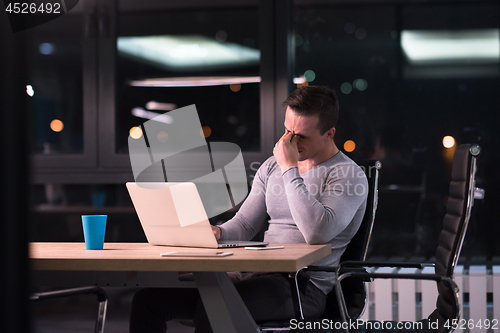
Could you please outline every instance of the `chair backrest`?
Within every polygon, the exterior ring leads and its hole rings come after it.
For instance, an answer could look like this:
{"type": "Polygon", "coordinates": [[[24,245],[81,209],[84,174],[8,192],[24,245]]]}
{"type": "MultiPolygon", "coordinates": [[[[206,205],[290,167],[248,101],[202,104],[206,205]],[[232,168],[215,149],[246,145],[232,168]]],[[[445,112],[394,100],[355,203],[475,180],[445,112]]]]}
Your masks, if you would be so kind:
{"type": "MultiPolygon", "coordinates": [[[[443,223],[443,228],[440,234],[438,247],[436,251],[436,260],[435,273],[446,277],[453,278],[454,270],[458,260],[470,218],[471,210],[473,205],[475,184],[476,160],[481,150],[479,146],[475,144],[466,144],[458,147],[455,152],[452,167],[452,172],[448,200],[446,206],[446,213],[443,223]]],[[[456,294],[450,285],[446,281],[442,281],[437,284],[439,294],[436,305],[436,310],[429,316],[429,320],[434,321],[439,320],[439,332],[446,332],[450,330],[443,326],[447,320],[458,319],[460,315],[456,294]]]]}
{"type": "Polygon", "coordinates": [[[381,162],[377,160],[360,160],[355,162],[363,169],[367,177],[368,183],[368,193],[366,209],[361,225],[357,232],[347,247],[341,258],[341,262],[350,260],[363,261],[366,259],[367,251],[373,228],[378,201],[378,189],[379,171],[381,167],[381,162]]]}
{"type": "MultiPolygon", "coordinates": [[[[379,171],[381,168],[381,162],[377,160],[361,160],[356,162],[363,170],[367,176],[368,184],[368,192],[366,210],[360,227],[341,257],[340,262],[349,261],[365,261],[374,223],[378,200],[378,187],[379,171]]],[[[361,279],[352,278],[343,281],[342,286],[346,301],[346,307],[351,318],[356,319],[362,314],[366,304],[366,289],[364,283],[361,279]]],[[[336,299],[335,292],[331,292],[327,297],[326,309],[323,318],[332,319],[340,319],[340,313],[336,299]]]]}

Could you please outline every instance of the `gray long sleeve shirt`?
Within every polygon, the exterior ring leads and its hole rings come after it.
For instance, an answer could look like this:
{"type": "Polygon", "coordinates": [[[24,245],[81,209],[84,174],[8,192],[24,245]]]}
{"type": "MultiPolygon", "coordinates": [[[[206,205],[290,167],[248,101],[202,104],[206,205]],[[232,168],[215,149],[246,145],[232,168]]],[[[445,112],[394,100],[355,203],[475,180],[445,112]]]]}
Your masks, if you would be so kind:
{"type": "MultiPolygon", "coordinates": [[[[272,243],[290,243],[331,244],[332,251],[330,255],[317,261],[315,265],[337,266],[347,245],[359,228],[365,211],[368,188],[367,180],[364,171],[344,154],[340,152],[328,160],[302,173],[295,167],[281,174],[281,169],[273,156],[268,159],[261,165],[255,176],[250,193],[234,218],[221,225],[222,233],[221,240],[250,240],[269,222],[269,226],[264,236],[264,241],[272,243]]],[[[319,272],[308,272],[313,283],[326,294],[331,291],[334,283],[333,273],[319,272]]]]}

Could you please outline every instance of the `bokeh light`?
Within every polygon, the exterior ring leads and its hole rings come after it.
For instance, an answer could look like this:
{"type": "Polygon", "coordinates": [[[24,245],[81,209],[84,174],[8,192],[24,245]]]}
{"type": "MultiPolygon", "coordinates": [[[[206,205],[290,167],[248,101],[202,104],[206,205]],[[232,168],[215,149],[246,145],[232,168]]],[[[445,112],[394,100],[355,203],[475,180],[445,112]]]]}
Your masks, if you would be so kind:
{"type": "Polygon", "coordinates": [[[351,93],[352,91],[352,87],[351,83],[347,82],[345,82],[341,85],[340,89],[342,93],[347,94],[351,93]]]}
{"type": "Polygon", "coordinates": [[[307,82],[313,82],[316,77],[316,75],[314,71],[310,70],[306,70],[304,73],[304,77],[307,82]]]}
{"type": "Polygon", "coordinates": [[[355,142],[351,140],[349,140],[344,143],[344,150],[347,152],[351,152],[355,150],[356,146],[355,142]]]}
{"type": "Polygon", "coordinates": [[[53,120],[52,120],[50,124],[50,128],[55,132],[61,132],[63,130],[64,126],[63,122],[61,120],[55,119],[53,120]]]}
{"type": "Polygon", "coordinates": [[[215,36],[215,37],[218,42],[225,42],[227,39],[227,35],[226,31],[222,30],[218,30],[215,36]]]}
{"type": "Polygon", "coordinates": [[[26,88],[26,92],[31,98],[34,94],[34,90],[32,86],[31,85],[27,85],[26,88]]]}
{"type": "Polygon", "coordinates": [[[452,148],[455,144],[455,139],[451,136],[445,136],[443,139],[443,146],[446,148],[452,148]]]}
{"type": "Polygon", "coordinates": [[[229,123],[233,125],[237,125],[238,123],[238,119],[237,117],[233,115],[229,115],[226,119],[228,123],[229,123]]]}
{"type": "Polygon", "coordinates": [[[241,90],[241,84],[237,83],[239,84],[230,84],[230,87],[231,91],[236,92],[237,92],[241,90]]]}
{"type": "Polygon", "coordinates": [[[139,127],[132,127],[129,132],[131,138],[136,139],[138,139],[142,137],[143,133],[141,128],[139,127]]]}
{"type": "Polygon", "coordinates": [[[355,32],[356,28],[355,24],[351,22],[349,22],[344,25],[344,30],[347,34],[351,34],[355,32]]]}
{"type": "Polygon", "coordinates": [[[41,43],[39,46],[39,52],[44,55],[50,55],[54,53],[55,51],[55,45],[52,43],[41,43]]]}
{"type": "Polygon", "coordinates": [[[357,39],[362,40],[366,37],[367,33],[365,29],[363,28],[359,28],[357,29],[356,29],[354,34],[357,39]]]}
{"type": "Polygon", "coordinates": [[[157,135],[157,138],[159,142],[164,143],[168,140],[168,133],[164,131],[160,131],[157,135]]]}
{"type": "Polygon", "coordinates": [[[200,131],[200,133],[203,137],[208,138],[210,136],[212,131],[211,128],[207,126],[203,126],[200,131]]]}
{"type": "Polygon", "coordinates": [[[360,91],[363,91],[367,89],[368,84],[366,80],[364,79],[356,79],[355,81],[354,79],[353,86],[354,88],[360,91]]]}

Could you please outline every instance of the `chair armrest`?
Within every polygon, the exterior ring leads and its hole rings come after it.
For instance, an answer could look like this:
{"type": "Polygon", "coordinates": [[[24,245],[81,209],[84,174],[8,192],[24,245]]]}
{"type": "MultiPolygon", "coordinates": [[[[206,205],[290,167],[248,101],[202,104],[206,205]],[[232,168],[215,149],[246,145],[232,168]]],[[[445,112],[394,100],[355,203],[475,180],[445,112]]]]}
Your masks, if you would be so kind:
{"type": "Polygon", "coordinates": [[[94,332],[101,333],[104,331],[104,327],[106,318],[107,306],[108,301],[106,292],[101,288],[97,286],[88,286],[90,287],[85,287],[52,291],[32,294],[29,300],[36,301],[62,297],[94,294],[96,295],[99,303],[98,312],[94,332]]]}
{"type": "Polygon", "coordinates": [[[331,272],[335,273],[337,270],[337,266],[308,266],[301,269],[304,271],[318,271],[331,272]]]}
{"type": "Polygon", "coordinates": [[[436,265],[433,263],[407,262],[398,262],[376,261],[346,261],[340,263],[338,267],[341,268],[346,267],[384,267],[407,268],[413,268],[422,269],[426,267],[433,267],[436,265]]]}
{"type": "Polygon", "coordinates": [[[35,293],[30,296],[30,300],[35,301],[62,297],[93,294],[96,294],[99,302],[107,301],[107,295],[105,291],[101,288],[96,286],[92,286],[90,287],[85,287],[69,289],[50,291],[49,292],[35,293]]]}
{"type": "Polygon", "coordinates": [[[454,288],[454,292],[458,292],[459,289],[455,282],[451,278],[444,276],[436,274],[425,274],[419,273],[409,274],[387,273],[366,273],[355,271],[357,272],[347,272],[342,274],[337,277],[337,282],[341,282],[345,278],[350,277],[367,278],[378,279],[376,278],[389,279],[402,279],[425,280],[433,280],[437,282],[445,281],[449,283],[454,288]]]}
{"type": "Polygon", "coordinates": [[[366,272],[368,271],[364,267],[352,267],[346,268],[338,266],[339,267],[325,266],[308,266],[304,268],[301,270],[306,271],[315,271],[330,272],[335,273],[339,272],[341,273],[349,271],[362,272],[366,272]]]}
{"type": "MultiPolygon", "coordinates": [[[[303,268],[303,271],[315,271],[330,272],[335,273],[336,276],[343,273],[349,272],[353,272],[368,273],[366,269],[363,267],[349,267],[348,269],[338,266],[340,267],[324,266],[310,266],[303,268]]],[[[369,279],[363,279],[363,281],[367,282],[371,282],[371,280],[369,279]]]]}

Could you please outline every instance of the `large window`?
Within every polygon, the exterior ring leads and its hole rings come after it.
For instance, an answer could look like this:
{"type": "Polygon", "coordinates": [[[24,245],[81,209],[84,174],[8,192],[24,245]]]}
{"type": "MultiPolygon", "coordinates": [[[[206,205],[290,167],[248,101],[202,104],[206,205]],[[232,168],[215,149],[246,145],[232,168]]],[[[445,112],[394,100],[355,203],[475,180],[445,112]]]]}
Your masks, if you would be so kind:
{"type": "Polygon", "coordinates": [[[82,0],[71,12],[55,20],[26,31],[27,94],[32,94],[30,109],[33,126],[33,174],[35,211],[48,220],[56,218],[71,224],[80,213],[96,211],[99,206],[95,201],[106,191],[104,211],[133,216],[133,223],[138,224],[123,184],[133,179],[128,154],[127,142],[130,129],[168,110],[196,104],[207,141],[232,141],[241,146],[250,177],[260,163],[272,154],[272,147],[283,131],[284,111],[280,104],[296,84],[329,85],[339,96],[341,113],[335,140],[338,146],[352,159],[378,159],[382,161],[380,184],[380,202],[373,232],[371,256],[392,256],[395,248],[403,256],[419,255],[432,256],[444,213],[452,158],[456,145],[475,142],[484,150],[478,161],[478,186],[486,188],[486,199],[476,202],[464,253],[468,255],[494,256],[500,254],[500,244],[494,238],[500,231],[500,216],[494,205],[500,200],[496,187],[500,179],[492,170],[500,162],[497,129],[500,125],[500,6],[497,1],[355,1],[293,0],[289,9],[285,0],[263,0],[172,3],[163,1],[99,0],[82,0]]]}
{"type": "MultiPolygon", "coordinates": [[[[500,88],[499,5],[495,2],[423,3],[415,2],[377,3],[373,1],[350,4],[343,2],[324,4],[296,0],[294,11],[295,75],[304,77],[311,84],[325,84],[337,90],[341,109],[336,141],[340,148],[353,159],[375,158],[382,160],[380,199],[373,235],[371,254],[381,256],[399,254],[404,257],[415,255],[432,256],[441,226],[444,212],[452,157],[456,146],[463,143],[478,143],[485,149],[479,161],[478,184],[487,188],[489,184],[498,183],[498,175],[485,172],[491,163],[500,160],[500,155],[495,147],[495,128],[499,123],[498,111],[500,104],[498,93],[500,88]]],[[[492,188],[485,201],[477,201],[468,241],[474,245],[465,247],[466,254],[492,255],[499,252],[488,233],[479,230],[499,230],[496,222],[499,218],[494,206],[497,196],[492,188]]]]}

